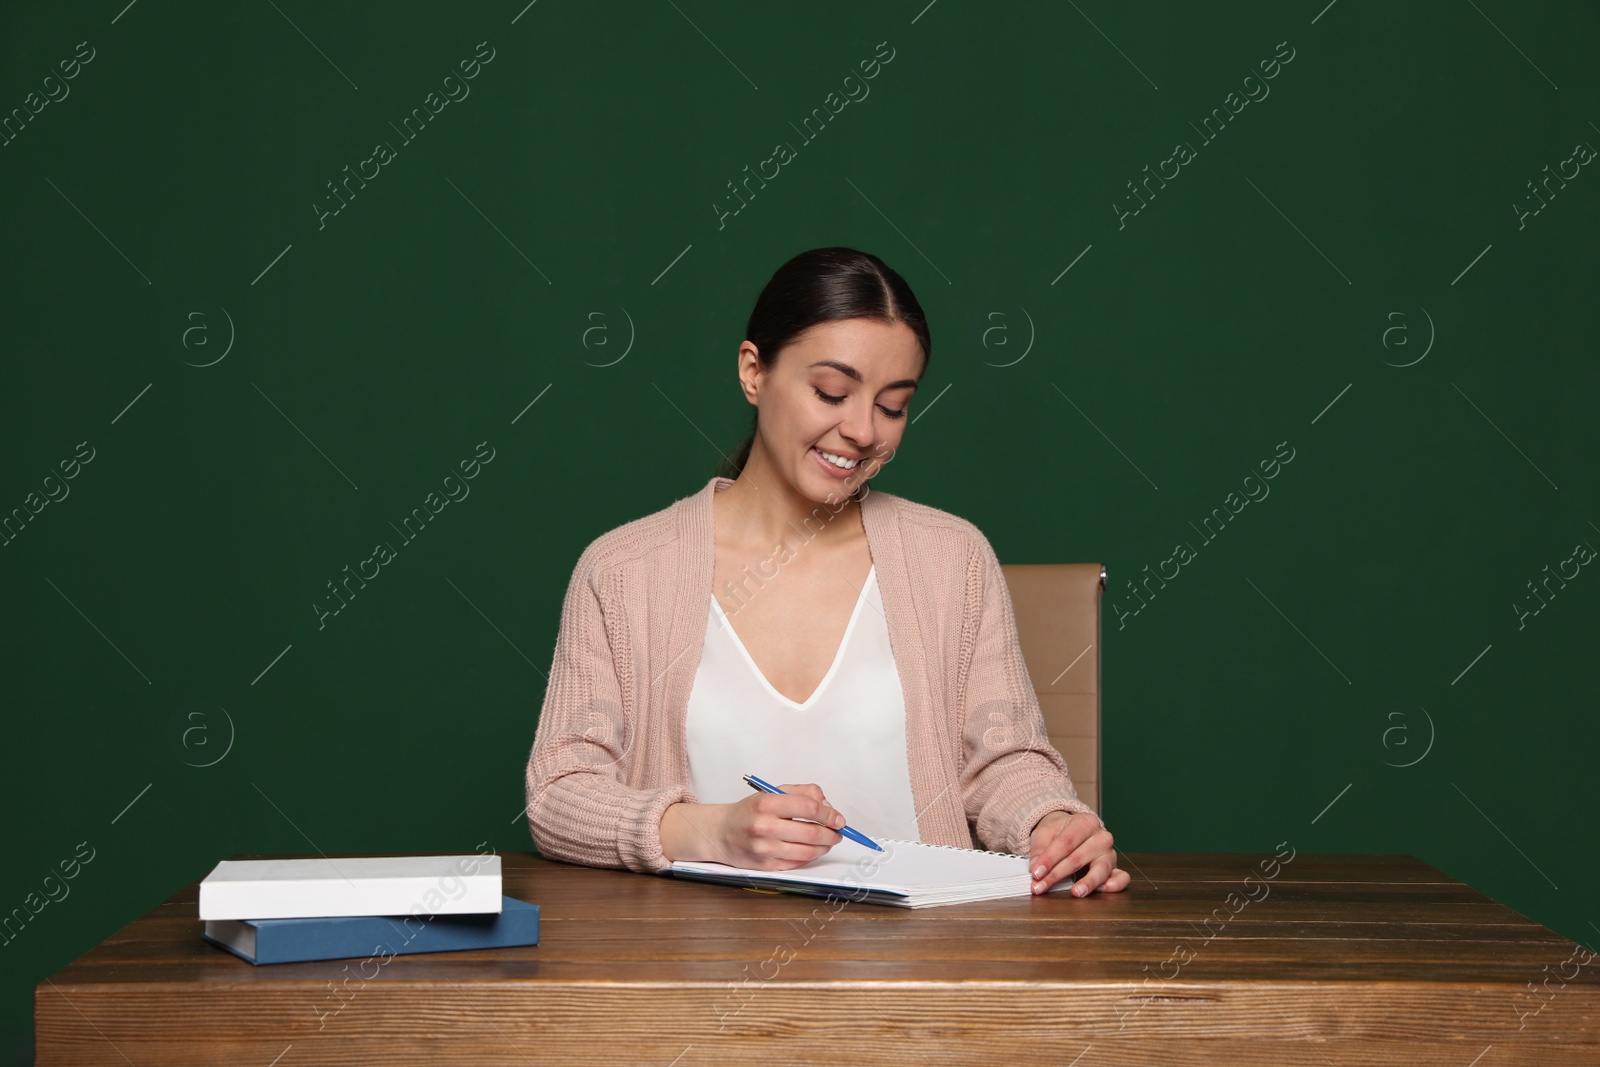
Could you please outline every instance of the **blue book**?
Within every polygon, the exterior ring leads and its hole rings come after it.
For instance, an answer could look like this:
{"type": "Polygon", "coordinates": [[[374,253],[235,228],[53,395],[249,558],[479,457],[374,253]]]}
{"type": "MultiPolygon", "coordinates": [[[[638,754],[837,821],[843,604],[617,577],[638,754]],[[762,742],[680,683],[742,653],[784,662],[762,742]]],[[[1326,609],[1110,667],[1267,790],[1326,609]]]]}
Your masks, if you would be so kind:
{"type": "Polygon", "coordinates": [[[393,955],[531,945],[538,944],[539,906],[503,896],[501,913],[418,916],[366,916],[225,920],[205,920],[201,938],[254,964],[264,964],[372,957],[384,960],[393,955]]]}

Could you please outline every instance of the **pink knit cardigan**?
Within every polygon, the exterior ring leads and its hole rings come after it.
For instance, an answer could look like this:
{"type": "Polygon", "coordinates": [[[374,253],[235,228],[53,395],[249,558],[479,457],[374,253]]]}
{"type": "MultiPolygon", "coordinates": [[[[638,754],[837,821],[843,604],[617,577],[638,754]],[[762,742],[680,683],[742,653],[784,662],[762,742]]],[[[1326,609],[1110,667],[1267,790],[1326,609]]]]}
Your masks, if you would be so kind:
{"type": "MultiPolygon", "coordinates": [[[[702,650],[713,590],[714,542],[712,495],[733,483],[714,476],[700,491],[601,535],[582,552],[565,595],[553,661],[526,773],[526,807],[531,835],[541,855],[573,863],[654,873],[667,866],[658,834],[663,813],[674,802],[699,802],[691,787],[685,727],[687,705],[702,650]]],[[[1049,811],[1094,812],[1077,795],[1063,758],[1050,742],[1019,646],[1012,604],[997,558],[977,526],[953,514],[868,487],[859,506],[905,700],[910,776],[920,838],[926,842],[1026,854],[1032,827],[1049,811]]]]}

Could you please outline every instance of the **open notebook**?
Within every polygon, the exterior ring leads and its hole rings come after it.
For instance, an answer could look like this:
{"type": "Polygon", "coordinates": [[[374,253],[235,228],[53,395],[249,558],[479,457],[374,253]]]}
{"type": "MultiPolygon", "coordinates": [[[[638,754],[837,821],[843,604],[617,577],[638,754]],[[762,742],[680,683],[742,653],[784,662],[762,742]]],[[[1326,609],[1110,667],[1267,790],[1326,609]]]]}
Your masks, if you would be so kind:
{"type": "MultiPolygon", "coordinates": [[[[799,868],[785,871],[759,871],[713,862],[679,861],[665,869],[680,878],[911,908],[960,903],[1031,895],[1031,880],[1025,856],[890,839],[877,839],[884,851],[880,853],[845,838],[824,855],[799,868]]],[[[1051,887],[1051,893],[1069,890],[1075,880],[1068,875],[1051,887]]]]}

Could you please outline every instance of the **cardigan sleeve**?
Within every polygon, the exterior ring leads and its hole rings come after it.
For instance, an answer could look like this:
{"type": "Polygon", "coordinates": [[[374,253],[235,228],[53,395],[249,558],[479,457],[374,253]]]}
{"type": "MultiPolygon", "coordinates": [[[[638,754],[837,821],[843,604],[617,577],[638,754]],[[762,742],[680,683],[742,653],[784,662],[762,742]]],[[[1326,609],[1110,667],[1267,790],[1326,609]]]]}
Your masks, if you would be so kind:
{"type": "Polygon", "coordinates": [[[963,645],[971,644],[966,683],[958,700],[963,748],[960,780],[968,820],[984,848],[1026,855],[1033,826],[1052,811],[1097,813],[1078,797],[1063,756],[1053,747],[1021,652],[1011,599],[1000,564],[986,538],[976,531],[969,566],[969,584],[979,585],[977,619],[963,630],[963,645]]]}
{"type": "MultiPolygon", "coordinates": [[[[675,802],[698,802],[689,785],[672,784],[652,789],[632,788],[622,780],[640,725],[633,720],[638,701],[626,701],[599,591],[604,580],[592,545],[580,559],[565,594],[553,660],[526,772],[526,810],[531,834],[540,853],[553,859],[599,867],[620,867],[639,872],[659,871],[669,865],[659,842],[662,813],[675,802]]],[[[612,628],[623,625],[621,618],[610,619],[612,628]]]]}

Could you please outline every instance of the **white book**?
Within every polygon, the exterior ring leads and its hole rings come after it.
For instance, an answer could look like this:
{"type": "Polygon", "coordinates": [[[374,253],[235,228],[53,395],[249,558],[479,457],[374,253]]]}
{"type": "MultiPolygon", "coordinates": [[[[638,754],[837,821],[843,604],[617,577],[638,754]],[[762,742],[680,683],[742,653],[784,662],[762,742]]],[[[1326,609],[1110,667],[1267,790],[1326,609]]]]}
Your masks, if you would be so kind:
{"type": "Polygon", "coordinates": [[[312,917],[471,914],[500,913],[502,896],[501,858],[497,855],[460,855],[220,861],[199,885],[199,918],[203,920],[267,919],[312,917]]]}
{"type": "MultiPolygon", "coordinates": [[[[1031,896],[1032,879],[1026,857],[1013,854],[887,839],[876,839],[885,851],[877,852],[846,838],[821,857],[788,871],[759,871],[714,862],[678,861],[666,868],[675,877],[755,888],[844,898],[848,900],[913,908],[1016,897],[1031,896]]],[[[1067,875],[1050,888],[1050,894],[1069,890],[1076,880],[1067,875]]]]}

